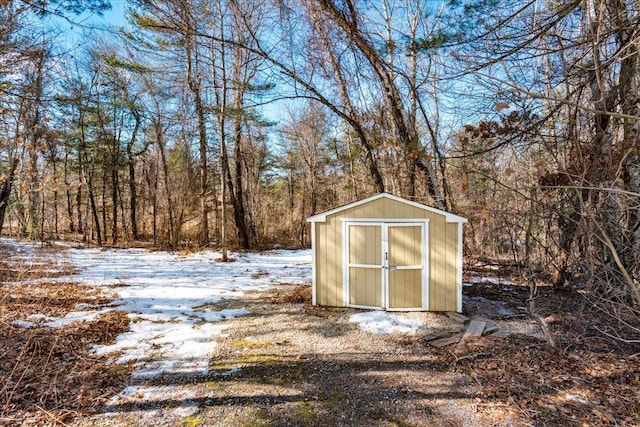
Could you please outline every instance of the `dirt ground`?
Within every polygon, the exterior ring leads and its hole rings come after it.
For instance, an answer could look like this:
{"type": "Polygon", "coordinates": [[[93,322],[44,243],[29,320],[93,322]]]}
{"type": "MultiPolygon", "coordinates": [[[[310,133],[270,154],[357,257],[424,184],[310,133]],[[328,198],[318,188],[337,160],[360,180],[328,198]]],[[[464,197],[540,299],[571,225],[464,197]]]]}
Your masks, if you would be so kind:
{"type": "Polygon", "coordinates": [[[29,311],[59,315],[79,302],[107,302],[110,297],[78,284],[47,284],[30,287],[0,284],[0,425],[143,426],[529,426],[640,425],[640,345],[632,339],[637,324],[621,310],[613,315],[593,304],[579,289],[558,291],[542,286],[539,307],[559,345],[551,349],[525,308],[529,288],[511,283],[499,284],[487,282],[464,286],[466,315],[484,320],[504,335],[477,337],[458,350],[455,344],[436,348],[426,338],[437,332],[452,334],[466,326],[443,313],[397,313],[403,317],[420,320],[424,326],[415,335],[397,334],[377,335],[363,331],[348,320],[357,310],[311,307],[309,286],[282,285],[203,308],[246,308],[251,314],[223,322],[227,328],[213,349],[209,376],[186,375],[145,380],[144,387],[175,390],[171,398],[132,396],[129,402],[113,404],[111,398],[132,383],[130,366],[112,364],[108,358],[91,354],[90,346],[112,342],[116,335],[127,329],[127,317],[111,312],[91,322],[59,328],[25,329],[13,327],[10,321],[29,311]]]}
{"type": "MultiPolygon", "coordinates": [[[[419,337],[400,334],[375,335],[361,330],[348,320],[354,310],[324,308],[314,308],[309,305],[310,288],[280,286],[265,294],[251,294],[243,301],[232,301],[233,305],[249,307],[252,315],[234,320],[212,361],[211,368],[216,376],[212,404],[206,404],[200,415],[204,425],[336,425],[372,425],[376,426],[419,425],[481,425],[473,405],[474,385],[463,375],[450,371],[448,362],[432,352],[421,351],[419,337]],[[291,303],[303,299],[303,303],[291,303]]],[[[420,332],[426,333],[436,329],[455,329],[459,326],[448,317],[429,313],[410,313],[402,316],[422,321],[429,326],[420,332]]]]}

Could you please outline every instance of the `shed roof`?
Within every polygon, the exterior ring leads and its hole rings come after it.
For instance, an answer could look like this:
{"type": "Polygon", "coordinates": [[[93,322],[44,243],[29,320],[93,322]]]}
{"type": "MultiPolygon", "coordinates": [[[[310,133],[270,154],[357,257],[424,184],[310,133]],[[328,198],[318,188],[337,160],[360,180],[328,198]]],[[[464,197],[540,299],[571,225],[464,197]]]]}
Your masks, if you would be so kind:
{"type": "Polygon", "coordinates": [[[380,193],[373,196],[335,208],[312,216],[307,219],[308,222],[325,222],[327,217],[336,213],[370,202],[380,199],[385,198],[389,199],[415,207],[422,209],[426,211],[445,216],[446,222],[461,223],[466,223],[467,219],[457,215],[419,203],[412,201],[387,193],[380,193]]]}

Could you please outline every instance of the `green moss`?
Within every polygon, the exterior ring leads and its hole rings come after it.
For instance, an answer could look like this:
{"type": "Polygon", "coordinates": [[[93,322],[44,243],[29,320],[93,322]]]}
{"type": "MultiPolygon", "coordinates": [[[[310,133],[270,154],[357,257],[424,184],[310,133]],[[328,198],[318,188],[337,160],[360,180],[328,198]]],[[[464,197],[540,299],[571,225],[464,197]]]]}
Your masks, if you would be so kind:
{"type": "Polygon", "coordinates": [[[203,425],[203,422],[197,417],[193,416],[189,416],[181,421],[180,426],[183,427],[199,427],[203,425]]]}
{"type": "Polygon", "coordinates": [[[296,384],[295,378],[292,378],[288,376],[267,376],[263,378],[264,382],[269,384],[276,385],[281,387],[285,387],[292,386],[296,384]]]}
{"type": "Polygon", "coordinates": [[[217,371],[227,371],[236,368],[246,366],[262,364],[263,365],[271,365],[276,364],[282,361],[282,357],[265,354],[259,354],[255,355],[241,355],[236,359],[212,364],[212,370],[217,371]]]}
{"type": "Polygon", "coordinates": [[[251,349],[258,347],[265,347],[270,345],[272,344],[268,341],[260,341],[244,340],[240,340],[232,343],[233,346],[238,348],[242,348],[251,349]]]}
{"type": "Polygon", "coordinates": [[[242,424],[242,427],[271,427],[274,425],[273,424],[272,420],[264,419],[255,419],[250,422],[251,423],[242,424]]]}
{"type": "Polygon", "coordinates": [[[326,400],[321,400],[320,403],[325,407],[329,409],[332,409],[337,406],[338,403],[337,400],[333,399],[324,399],[326,400]]]}
{"type": "Polygon", "coordinates": [[[313,402],[304,400],[297,403],[298,418],[305,421],[310,422],[316,420],[317,416],[313,402]]]}
{"type": "Polygon", "coordinates": [[[218,382],[214,381],[208,381],[205,383],[205,387],[210,390],[213,391],[220,391],[222,388],[218,382]]]}
{"type": "Polygon", "coordinates": [[[241,364],[274,364],[278,363],[282,361],[282,357],[271,355],[267,355],[263,354],[261,355],[249,355],[240,357],[239,359],[241,364]]]}

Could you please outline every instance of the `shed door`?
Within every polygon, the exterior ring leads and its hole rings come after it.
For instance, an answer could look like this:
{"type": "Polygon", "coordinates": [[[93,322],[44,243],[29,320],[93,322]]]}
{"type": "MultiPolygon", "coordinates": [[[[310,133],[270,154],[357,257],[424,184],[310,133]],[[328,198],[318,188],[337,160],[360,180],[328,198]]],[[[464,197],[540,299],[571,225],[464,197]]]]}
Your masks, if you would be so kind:
{"type": "Polygon", "coordinates": [[[347,226],[348,240],[347,266],[348,296],[348,305],[365,308],[383,308],[382,282],[383,272],[382,245],[382,225],[371,225],[352,224],[347,226]]]}
{"type": "Polygon", "coordinates": [[[423,284],[424,258],[423,226],[414,224],[389,224],[387,228],[388,240],[388,257],[387,308],[395,309],[423,308],[423,284]]]}
{"type": "Polygon", "coordinates": [[[345,254],[347,261],[344,279],[345,291],[345,305],[363,308],[381,308],[401,310],[406,309],[427,309],[427,286],[426,273],[427,269],[426,242],[426,223],[358,223],[350,222],[345,224],[346,250],[345,254]]]}

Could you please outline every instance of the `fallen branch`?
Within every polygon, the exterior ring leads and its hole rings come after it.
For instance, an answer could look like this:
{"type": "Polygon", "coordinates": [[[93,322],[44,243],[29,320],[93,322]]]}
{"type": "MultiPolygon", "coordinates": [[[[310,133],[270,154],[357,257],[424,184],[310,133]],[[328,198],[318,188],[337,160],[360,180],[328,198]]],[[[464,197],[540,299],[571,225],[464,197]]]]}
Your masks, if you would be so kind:
{"type": "Polygon", "coordinates": [[[595,329],[604,335],[605,335],[617,341],[622,342],[629,344],[631,344],[640,343],[640,340],[628,339],[623,338],[619,336],[615,336],[606,332],[595,326],[594,325],[594,329],[595,329]]]}
{"type": "Polygon", "coordinates": [[[538,296],[537,283],[536,284],[535,279],[532,274],[529,278],[530,288],[530,296],[528,300],[529,304],[529,311],[532,318],[534,318],[539,325],[543,333],[548,344],[555,350],[557,350],[557,345],[550,331],[547,323],[542,316],[537,313],[536,305],[535,303],[538,296]]]}
{"type": "Polygon", "coordinates": [[[627,270],[620,258],[617,249],[609,237],[604,231],[599,222],[593,221],[594,225],[597,227],[601,234],[600,236],[596,235],[596,236],[609,250],[619,271],[622,275],[635,303],[635,307],[640,307],[640,290],[627,270]]]}
{"type": "Polygon", "coordinates": [[[448,352],[451,354],[455,357],[455,359],[450,365],[456,364],[458,362],[462,360],[469,359],[474,359],[481,356],[485,356],[490,355],[490,353],[484,352],[480,352],[472,354],[459,357],[454,354],[453,352],[448,352]]]}
{"type": "Polygon", "coordinates": [[[68,424],[66,424],[52,413],[44,408],[38,405],[34,406],[43,413],[49,418],[51,419],[55,426],[56,425],[66,426],[68,424]]]}
{"type": "Polygon", "coordinates": [[[536,320],[540,327],[548,343],[552,348],[557,349],[557,345],[548,327],[548,325],[546,321],[539,314],[531,312],[531,316],[536,320]]]}

